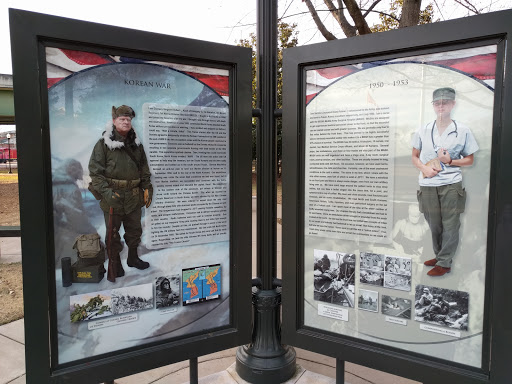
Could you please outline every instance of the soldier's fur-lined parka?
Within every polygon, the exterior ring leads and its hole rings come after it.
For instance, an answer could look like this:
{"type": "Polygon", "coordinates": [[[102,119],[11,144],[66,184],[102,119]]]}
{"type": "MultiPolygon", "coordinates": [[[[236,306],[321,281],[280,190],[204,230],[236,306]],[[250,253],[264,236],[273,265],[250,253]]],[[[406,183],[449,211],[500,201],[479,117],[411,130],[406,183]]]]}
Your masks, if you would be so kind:
{"type": "Polygon", "coordinates": [[[114,207],[114,214],[127,214],[139,209],[144,205],[143,190],[148,189],[151,196],[153,189],[151,183],[151,176],[144,148],[133,129],[130,130],[125,138],[118,133],[112,124],[103,134],[101,138],[94,147],[89,163],[89,172],[94,189],[102,195],[100,206],[104,212],[108,212],[110,207],[114,207]],[[108,179],[127,180],[136,180],[140,178],[140,185],[136,188],[121,190],[113,189],[108,179]],[[130,157],[125,146],[133,153],[137,164],[130,157]],[[112,199],[113,192],[117,192],[121,197],[112,199]]]}

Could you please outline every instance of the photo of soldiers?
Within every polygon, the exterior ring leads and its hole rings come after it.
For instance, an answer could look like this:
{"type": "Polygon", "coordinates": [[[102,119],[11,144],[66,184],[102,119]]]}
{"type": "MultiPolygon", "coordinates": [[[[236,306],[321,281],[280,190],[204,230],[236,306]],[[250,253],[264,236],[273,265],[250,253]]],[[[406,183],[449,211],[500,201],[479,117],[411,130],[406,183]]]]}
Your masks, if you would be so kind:
{"type": "Polygon", "coordinates": [[[360,265],[359,274],[361,283],[377,286],[382,286],[388,288],[405,291],[410,291],[412,282],[411,276],[412,262],[411,258],[398,257],[382,254],[366,252],[360,252],[360,265]]]}
{"type": "Polygon", "coordinates": [[[89,173],[92,180],[91,185],[96,198],[100,200],[100,206],[103,211],[106,229],[105,241],[109,258],[107,279],[112,282],[125,274],[120,257],[123,247],[119,233],[122,224],[125,229],[124,239],[128,247],[128,253],[127,266],[141,270],[149,268],[149,263],[140,259],[138,255],[138,247],[141,240],[142,231],[141,218],[141,207],[150,207],[153,191],[151,176],[145,151],[132,125],[132,121],[135,117],[135,111],[130,107],[123,104],[119,107],[112,106],[112,126],[104,132],[94,147],[89,162],[89,173]]]}
{"type": "Polygon", "coordinates": [[[60,235],[55,237],[55,245],[56,263],[60,264],[62,257],[69,256],[73,256],[74,261],[74,255],[69,253],[77,236],[84,234],[90,234],[98,232],[91,223],[84,204],[81,190],[79,187],[84,177],[82,164],[75,159],[67,158],[56,164],[52,177],[53,191],[53,205],[54,223],[55,227],[60,229],[60,235]]]}
{"type": "Polygon", "coordinates": [[[426,322],[432,324],[439,325],[462,330],[468,330],[469,304],[469,294],[466,292],[452,290],[443,288],[431,287],[426,287],[419,284],[416,288],[415,300],[415,320],[421,322],[426,322]]]}
{"type": "Polygon", "coordinates": [[[382,295],[382,302],[381,311],[384,315],[402,318],[409,319],[411,318],[411,300],[387,295],[382,295]]]}
{"type": "Polygon", "coordinates": [[[370,270],[360,269],[360,282],[364,284],[367,284],[379,286],[383,286],[384,276],[384,272],[380,271],[374,271],[370,270]]]}
{"type": "Polygon", "coordinates": [[[421,293],[419,298],[416,299],[415,306],[416,308],[420,308],[431,304],[433,300],[433,296],[430,292],[430,290],[428,287],[424,287],[422,293],[421,293]]]}
{"type": "Polygon", "coordinates": [[[474,161],[474,154],[479,147],[470,129],[461,123],[452,119],[451,113],[456,104],[456,92],[453,88],[443,87],[433,91],[432,104],[437,117],[434,121],[419,129],[415,134],[412,141],[412,162],[419,171],[419,182],[420,188],[417,194],[419,209],[423,214],[431,230],[433,250],[435,257],[424,262],[425,266],[434,267],[427,274],[431,276],[442,276],[451,271],[452,261],[459,242],[460,214],[464,212],[466,199],[466,192],[462,185],[462,176],[461,167],[471,166],[474,161]]]}
{"type": "Polygon", "coordinates": [[[379,305],[378,301],[379,293],[375,291],[366,290],[362,289],[359,289],[358,308],[359,309],[374,312],[378,312],[379,305]]]}
{"type": "Polygon", "coordinates": [[[397,274],[386,272],[384,276],[384,287],[399,290],[406,291],[410,291],[412,283],[411,275],[405,275],[397,274]]]}
{"type": "Polygon", "coordinates": [[[394,225],[392,233],[393,245],[396,250],[404,254],[419,258],[423,254],[424,242],[428,229],[428,225],[421,216],[421,214],[418,208],[418,204],[409,204],[407,208],[407,217],[403,219],[398,220],[394,225]]]}
{"type": "Polygon", "coordinates": [[[314,275],[314,300],[322,301],[347,307],[354,307],[355,273],[355,254],[344,253],[329,251],[315,250],[314,275]]]}
{"type": "Polygon", "coordinates": [[[367,269],[375,271],[384,271],[384,255],[380,254],[373,253],[367,252],[361,252],[360,257],[360,268],[367,269]]]}
{"type": "Polygon", "coordinates": [[[384,265],[385,255],[367,252],[360,252],[360,258],[359,281],[364,284],[367,284],[377,286],[383,286],[384,280],[384,265]]]}
{"type": "Polygon", "coordinates": [[[410,258],[394,257],[386,256],[385,261],[385,271],[387,272],[406,275],[411,275],[412,266],[412,262],[410,258]]]}
{"type": "Polygon", "coordinates": [[[155,294],[156,308],[162,308],[178,306],[179,304],[180,290],[179,292],[180,283],[180,279],[179,275],[175,275],[168,278],[164,276],[158,278],[155,284],[156,296],[155,294]]]}
{"type": "Polygon", "coordinates": [[[154,308],[154,300],[152,284],[143,284],[128,287],[116,288],[111,290],[111,298],[112,314],[116,315],[154,308]]]}

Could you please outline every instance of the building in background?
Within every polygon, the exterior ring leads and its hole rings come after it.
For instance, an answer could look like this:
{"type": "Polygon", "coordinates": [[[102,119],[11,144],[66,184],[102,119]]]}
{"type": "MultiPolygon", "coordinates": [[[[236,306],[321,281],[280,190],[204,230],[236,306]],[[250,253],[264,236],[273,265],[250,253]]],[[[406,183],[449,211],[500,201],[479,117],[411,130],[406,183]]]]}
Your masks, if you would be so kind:
{"type": "Polygon", "coordinates": [[[0,74],[0,163],[6,163],[8,160],[10,151],[10,159],[17,160],[16,133],[14,111],[13,83],[11,75],[0,74]]]}

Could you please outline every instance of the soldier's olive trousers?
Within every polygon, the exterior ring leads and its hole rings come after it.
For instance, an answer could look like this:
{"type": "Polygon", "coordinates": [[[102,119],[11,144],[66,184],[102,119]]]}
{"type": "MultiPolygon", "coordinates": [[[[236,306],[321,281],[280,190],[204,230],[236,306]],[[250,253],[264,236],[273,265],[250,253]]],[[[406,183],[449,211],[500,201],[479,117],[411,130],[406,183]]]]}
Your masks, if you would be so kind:
{"type": "MultiPolygon", "coordinates": [[[[128,214],[123,215],[113,214],[112,221],[112,241],[111,250],[114,254],[122,252],[123,247],[119,231],[122,224],[125,230],[124,239],[129,248],[136,248],[139,244],[142,233],[141,218],[141,209],[139,208],[128,214]]],[[[106,234],[105,241],[108,242],[109,236],[109,213],[104,211],[104,216],[106,228],[106,234]]]]}
{"type": "Polygon", "coordinates": [[[462,182],[452,184],[438,187],[427,187],[421,186],[418,195],[419,208],[429,225],[432,236],[433,250],[436,256],[437,261],[436,265],[446,268],[451,267],[453,257],[457,249],[459,241],[460,215],[464,210],[466,197],[466,193],[462,186],[462,182]]]}

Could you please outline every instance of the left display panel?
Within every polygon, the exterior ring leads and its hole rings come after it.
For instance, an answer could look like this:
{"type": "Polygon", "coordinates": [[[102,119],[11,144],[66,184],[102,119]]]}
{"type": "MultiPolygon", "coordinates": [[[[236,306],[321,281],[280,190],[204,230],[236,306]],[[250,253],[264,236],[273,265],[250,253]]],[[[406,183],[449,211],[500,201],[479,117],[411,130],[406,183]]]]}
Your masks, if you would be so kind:
{"type": "MultiPolygon", "coordinates": [[[[21,204],[36,191],[44,192],[40,212],[44,212],[46,226],[38,230],[45,238],[46,290],[36,296],[48,302],[48,314],[27,312],[25,323],[30,330],[31,322],[49,315],[50,377],[59,375],[59,370],[109,358],[131,360],[130,353],[143,353],[151,346],[146,362],[131,369],[139,372],[157,364],[150,356],[156,349],[167,350],[166,364],[239,344],[249,333],[238,320],[250,316],[250,267],[238,261],[241,249],[250,252],[250,240],[242,230],[251,226],[239,217],[250,217],[250,179],[245,180],[244,165],[249,176],[248,140],[242,129],[243,122],[250,122],[250,93],[241,89],[244,81],[250,84],[250,52],[233,47],[221,46],[235,58],[230,62],[215,60],[220,45],[165,36],[151,34],[19,11],[11,10],[11,30],[15,31],[17,21],[37,20],[36,25],[54,38],[41,38],[35,29],[32,38],[37,40],[37,64],[41,69],[34,87],[39,87],[40,125],[34,119],[16,124],[22,137],[41,135],[41,148],[34,148],[34,142],[20,146],[20,188],[21,204]],[[142,52],[136,46],[123,44],[136,35],[140,45],[146,37],[154,47],[162,43],[165,48],[142,52]],[[45,184],[22,183],[24,169],[41,172],[45,184]],[[113,39],[107,47],[98,46],[99,38],[106,29],[110,30],[113,39]],[[71,28],[77,38],[63,43],[63,27],[71,28]],[[94,33],[82,36],[79,28],[85,25],[94,33]],[[243,286],[247,279],[247,294],[232,288],[243,286]],[[41,150],[42,163],[33,153],[41,150]],[[206,45],[210,49],[189,49],[206,45]],[[241,69],[246,60],[249,66],[241,69]]],[[[22,226],[24,264],[28,264],[25,244],[34,239],[27,229],[34,223],[29,217],[22,226]]],[[[28,89],[16,86],[16,78],[29,69],[30,63],[15,67],[15,88],[19,101],[28,89]]],[[[33,273],[24,267],[25,292],[33,290],[33,273]]],[[[23,103],[17,102],[17,115],[24,114],[23,103]]],[[[20,39],[13,36],[13,58],[20,39]]]]}
{"type": "Polygon", "coordinates": [[[46,47],[53,209],[53,221],[55,252],[56,302],[59,364],[130,347],[143,343],[229,326],[230,251],[229,240],[229,70],[189,66],[80,51],[46,47]],[[214,279],[192,275],[180,282],[187,269],[217,263],[218,288],[213,289],[214,279]],[[182,295],[188,300],[216,298],[199,306],[187,308],[180,304],[182,295]],[[89,348],[80,348],[76,338],[91,344],[89,348]],[[77,70],[69,74],[58,71],[77,70]]]}

